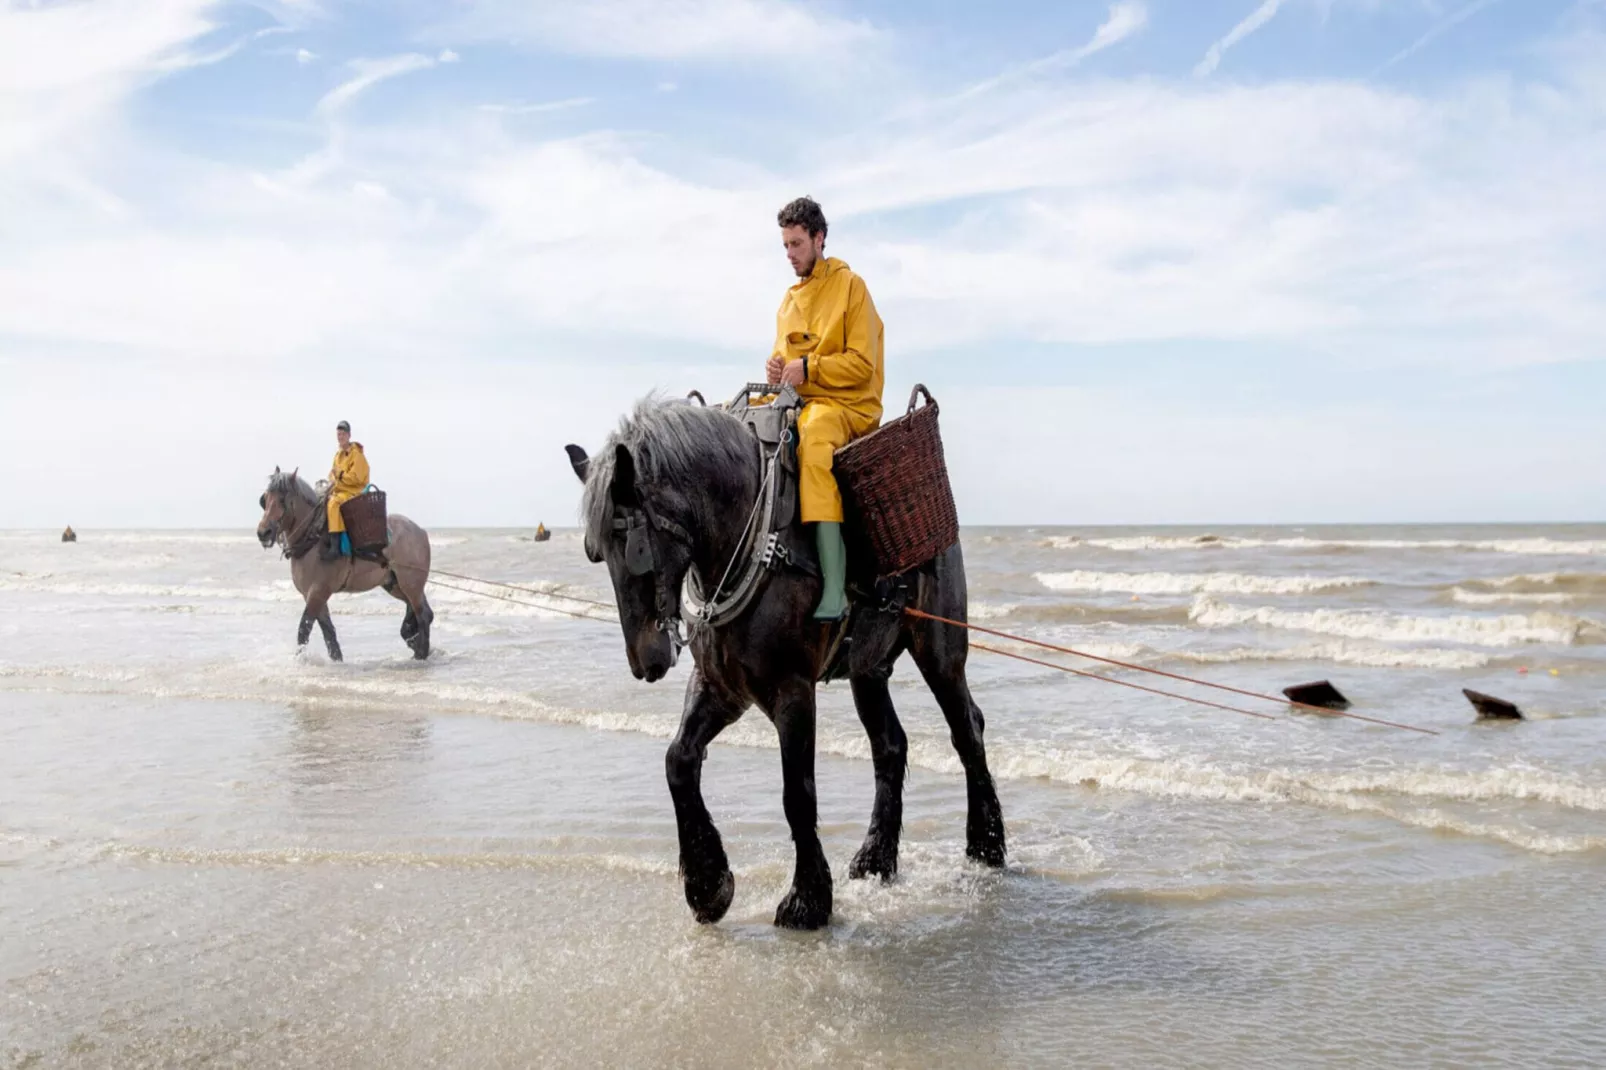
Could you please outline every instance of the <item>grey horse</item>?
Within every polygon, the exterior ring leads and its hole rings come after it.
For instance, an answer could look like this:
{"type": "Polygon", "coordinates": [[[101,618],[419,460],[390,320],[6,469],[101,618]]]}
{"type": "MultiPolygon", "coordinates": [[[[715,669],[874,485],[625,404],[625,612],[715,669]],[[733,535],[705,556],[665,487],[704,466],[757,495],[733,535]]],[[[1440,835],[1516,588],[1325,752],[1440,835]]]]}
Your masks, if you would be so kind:
{"type": "Polygon", "coordinates": [[[408,606],[400,634],[417,659],[428,658],[433,614],[425,594],[432,555],[427,531],[402,515],[392,514],[388,517],[389,546],[386,551],[386,563],[344,558],[324,563],[316,552],[317,539],[306,537],[316,527],[317,511],[326,507],[322,498],[294,471],[287,474],[276,468],[260,501],[263,512],[256,534],[264,549],[279,545],[290,558],[293,584],[306,601],[297,634],[298,648],[307,644],[314,621],[319,625],[332,661],[344,660],[328,609],[328,598],[337,592],[359,593],[379,587],[408,606]]]}
{"type": "MultiPolygon", "coordinates": [[[[594,459],[578,446],[567,447],[574,470],[584,484],[585,549],[591,560],[609,566],[631,672],[649,683],[663,678],[675,661],[682,583],[693,570],[709,591],[736,553],[763,480],[758,442],[735,417],[718,409],[647,400],[636,409],[594,459]]],[[[801,571],[775,573],[741,616],[723,627],[694,630],[690,644],[695,663],[687,684],[682,721],[666,757],[666,771],[677,820],[685,897],[698,922],[713,923],[724,915],[733,899],[734,881],[722,842],[701,794],[701,772],[709,744],[752,705],[761,707],[778,730],[781,753],[784,809],[797,852],[792,887],[776,909],[776,925],[813,930],[827,925],[832,909],[832,876],[816,831],[815,756],[815,687],[829,656],[830,628],[811,620],[821,581],[801,571]]],[[[964,769],[967,789],[966,854],[986,866],[1001,867],[1005,861],[1005,825],[983,746],[984,719],[966,683],[967,631],[933,622],[895,616],[880,630],[857,641],[850,681],[856,709],[869,738],[877,789],[867,836],[848,868],[849,877],[892,880],[897,870],[908,742],[891,701],[888,682],[894,663],[907,651],[938,702],[964,769]]],[[[931,614],[964,621],[968,592],[961,550],[957,544],[917,573],[911,605],[931,614]]]]}

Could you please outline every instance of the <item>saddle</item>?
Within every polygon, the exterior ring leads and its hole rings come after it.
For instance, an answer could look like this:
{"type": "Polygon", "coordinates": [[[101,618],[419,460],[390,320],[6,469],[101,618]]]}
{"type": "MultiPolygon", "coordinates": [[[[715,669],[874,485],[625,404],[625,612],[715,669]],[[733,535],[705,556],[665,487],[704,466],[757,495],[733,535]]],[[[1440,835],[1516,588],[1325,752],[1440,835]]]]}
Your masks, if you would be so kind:
{"type": "MultiPolygon", "coordinates": [[[[731,570],[735,577],[711,596],[702,590],[694,574],[688,577],[688,602],[694,626],[717,627],[741,614],[771,572],[785,570],[820,576],[815,540],[805,532],[799,516],[800,483],[797,420],[805,402],[790,385],[749,383],[721,408],[738,418],[755,438],[764,467],[762,488],[748,535],[731,570]]],[[[832,625],[820,683],[873,672],[901,623],[902,613],[912,597],[915,575],[877,577],[876,559],[864,537],[863,524],[850,507],[842,532],[849,548],[847,586],[848,609],[842,620],[832,625]]]]}
{"type": "MultiPolygon", "coordinates": [[[[387,564],[385,553],[388,536],[383,492],[371,487],[369,492],[347,501],[341,507],[352,546],[350,557],[354,560],[366,560],[380,564],[387,564]],[[378,532],[385,532],[383,543],[375,543],[372,537],[360,540],[357,528],[372,529],[376,522],[378,532]],[[361,503],[361,510],[347,510],[355,503],[361,503]],[[371,503],[362,500],[377,498],[371,503]]],[[[328,490],[323,489],[315,506],[307,518],[286,540],[284,556],[293,559],[317,550],[328,536],[328,490]]]]}

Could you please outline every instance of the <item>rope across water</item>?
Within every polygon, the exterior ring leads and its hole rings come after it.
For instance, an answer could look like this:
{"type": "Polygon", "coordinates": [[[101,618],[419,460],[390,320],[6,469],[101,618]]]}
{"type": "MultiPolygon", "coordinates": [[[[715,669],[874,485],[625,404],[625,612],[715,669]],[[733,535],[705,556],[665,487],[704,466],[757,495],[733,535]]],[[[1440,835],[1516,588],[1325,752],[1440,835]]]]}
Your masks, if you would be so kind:
{"type": "MultiPolygon", "coordinates": [[[[1251,691],[1142,665],[1097,655],[906,607],[902,612],[913,619],[926,620],[1124,669],[1163,677],[1181,682],[1310,711],[1433,736],[1440,734],[1433,730],[1356,713],[1311,705],[1268,694],[1251,691]]],[[[439,582],[434,576],[443,576],[538,597],[559,599],[616,614],[614,604],[558,591],[549,591],[437,569],[433,570],[429,582],[448,589],[526,606],[583,620],[603,620],[593,613],[569,610],[512,597],[439,582]]],[[[975,649],[1063,672],[1083,678],[1102,681],[1173,699],[1266,720],[1277,720],[1274,716],[1081,670],[980,643],[972,643],[975,649]]]]}

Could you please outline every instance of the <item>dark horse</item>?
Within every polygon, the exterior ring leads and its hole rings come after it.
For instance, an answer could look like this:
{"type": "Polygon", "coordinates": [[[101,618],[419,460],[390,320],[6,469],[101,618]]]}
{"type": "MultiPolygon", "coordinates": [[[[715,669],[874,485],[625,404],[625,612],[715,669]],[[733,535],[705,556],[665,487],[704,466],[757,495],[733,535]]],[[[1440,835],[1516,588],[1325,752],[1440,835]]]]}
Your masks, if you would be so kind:
{"type": "MultiPolygon", "coordinates": [[[[682,582],[693,569],[703,591],[712,590],[738,552],[763,481],[759,443],[741,422],[722,409],[643,401],[593,460],[576,445],[567,450],[584,485],[585,552],[593,562],[607,561],[615,593],[630,667],[638,680],[659,681],[677,660],[682,582]]],[[[831,627],[811,620],[821,590],[818,578],[802,572],[776,571],[738,619],[718,628],[695,627],[689,639],[695,663],[688,682],[681,724],[665,756],[668,782],[675,807],[685,896],[698,922],[718,922],[733,900],[734,880],[721,839],[701,796],[700,776],[708,745],[753,704],[763,709],[777,729],[782,759],[784,809],[797,852],[792,886],[775,910],[776,925],[811,930],[828,924],[832,908],[832,875],[816,832],[817,810],[814,771],[816,686],[829,655],[831,627]]],[[[968,645],[966,630],[902,616],[881,631],[873,649],[855,648],[850,683],[857,711],[870,739],[877,788],[868,833],[847,870],[851,878],[896,876],[908,742],[890,699],[888,681],[894,662],[907,649],[943,711],[965,772],[968,798],[967,856],[993,867],[1004,865],[1005,836],[1001,810],[983,749],[983,715],[971,697],[965,673],[968,645]]],[[[956,544],[917,576],[910,604],[931,614],[963,620],[968,608],[962,552],[956,544]]]]}
{"type": "Polygon", "coordinates": [[[407,605],[400,635],[418,660],[429,657],[432,614],[425,592],[432,554],[427,532],[405,516],[391,514],[387,519],[390,543],[385,552],[386,563],[342,557],[332,562],[322,561],[316,552],[318,512],[326,508],[325,500],[294,472],[284,473],[276,468],[260,501],[263,513],[256,533],[264,549],[279,544],[290,559],[293,584],[306,601],[297,632],[298,649],[306,646],[314,622],[320,627],[331,661],[344,660],[327,605],[332,593],[359,593],[379,587],[407,605]]]}

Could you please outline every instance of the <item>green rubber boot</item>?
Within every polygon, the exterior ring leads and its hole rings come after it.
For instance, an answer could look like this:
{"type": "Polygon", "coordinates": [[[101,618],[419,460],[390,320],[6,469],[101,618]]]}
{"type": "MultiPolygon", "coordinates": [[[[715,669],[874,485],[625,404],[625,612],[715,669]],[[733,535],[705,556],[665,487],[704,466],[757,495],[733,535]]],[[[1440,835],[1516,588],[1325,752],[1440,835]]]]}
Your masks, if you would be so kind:
{"type": "Polygon", "coordinates": [[[847,609],[845,589],[846,565],[846,546],[841,531],[841,524],[837,522],[820,522],[815,525],[817,545],[822,577],[822,593],[820,603],[813,615],[816,621],[840,621],[847,609]]]}

